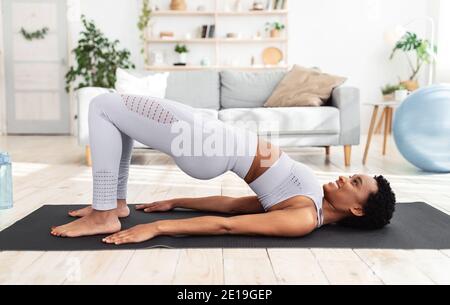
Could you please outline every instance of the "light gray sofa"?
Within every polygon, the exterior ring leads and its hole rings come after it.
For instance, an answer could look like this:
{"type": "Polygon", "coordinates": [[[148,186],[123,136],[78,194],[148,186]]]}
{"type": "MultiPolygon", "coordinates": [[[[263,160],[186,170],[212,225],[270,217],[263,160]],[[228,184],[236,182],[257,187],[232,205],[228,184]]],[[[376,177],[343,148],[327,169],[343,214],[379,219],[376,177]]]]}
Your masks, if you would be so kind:
{"type": "MultiPolygon", "coordinates": [[[[178,71],[170,73],[166,94],[166,98],[178,101],[194,107],[204,114],[217,118],[229,124],[234,124],[244,121],[273,122],[268,129],[267,124],[263,124],[255,131],[264,136],[271,132],[278,134],[276,143],[282,147],[325,147],[328,156],[331,146],[344,146],[345,166],[350,166],[351,146],[360,144],[360,106],[359,89],[351,87],[342,86],[335,89],[330,100],[325,106],[317,107],[266,108],[262,106],[287,72],[281,71],[247,72],[233,71],[178,71]]],[[[79,144],[86,147],[86,161],[90,164],[89,137],[87,120],[90,101],[96,96],[113,90],[101,88],[85,88],[77,91],[78,103],[78,136],[79,144]]],[[[143,148],[143,144],[136,142],[134,147],[143,148]]],[[[132,72],[141,75],[146,73],[132,72]]]]}

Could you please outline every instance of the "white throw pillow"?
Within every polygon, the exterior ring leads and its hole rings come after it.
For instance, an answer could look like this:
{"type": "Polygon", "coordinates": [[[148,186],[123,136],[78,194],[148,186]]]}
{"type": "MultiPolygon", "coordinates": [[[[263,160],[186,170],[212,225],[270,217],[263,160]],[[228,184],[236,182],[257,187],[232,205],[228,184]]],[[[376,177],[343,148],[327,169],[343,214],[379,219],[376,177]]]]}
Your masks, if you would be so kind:
{"type": "Polygon", "coordinates": [[[116,71],[116,75],[117,79],[115,84],[115,88],[119,94],[126,94],[143,95],[155,97],[160,98],[165,98],[166,91],[167,87],[167,81],[169,76],[169,72],[155,74],[144,76],[136,76],[132,74],[125,70],[118,68],[116,71]]]}

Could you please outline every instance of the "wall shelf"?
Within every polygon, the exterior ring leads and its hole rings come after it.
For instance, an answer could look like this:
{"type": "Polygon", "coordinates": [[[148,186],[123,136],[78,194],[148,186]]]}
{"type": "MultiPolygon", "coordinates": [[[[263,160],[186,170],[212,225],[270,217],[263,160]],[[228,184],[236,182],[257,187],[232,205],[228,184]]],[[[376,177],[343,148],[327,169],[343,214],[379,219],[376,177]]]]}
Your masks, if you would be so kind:
{"type": "Polygon", "coordinates": [[[213,16],[217,13],[214,11],[175,11],[166,10],[162,11],[156,11],[152,12],[152,17],[163,16],[174,16],[178,17],[183,16],[213,16]]]}
{"type": "Polygon", "coordinates": [[[160,39],[156,38],[154,39],[148,39],[146,43],[218,43],[216,42],[225,43],[280,43],[287,42],[287,38],[272,38],[250,39],[224,38],[205,38],[183,39],[160,39]]]}
{"type": "Polygon", "coordinates": [[[220,16],[260,16],[287,15],[289,11],[285,10],[273,10],[271,11],[256,11],[236,12],[217,12],[217,15],[220,16]]]}
{"type": "Polygon", "coordinates": [[[177,11],[163,10],[161,11],[156,11],[151,14],[155,17],[162,16],[177,16],[175,17],[184,16],[216,16],[214,15],[223,16],[250,16],[283,15],[287,15],[289,10],[276,10],[266,11],[268,10],[260,11],[243,11],[237,12],[215,11],[177,11]]]}
{"type": "Polygon", "coordinates": [[[149,71],[181,71],[204,70],[245,70],[249,71],[262,70],[266,70],[270,69],[275,70],[286,70],[290,67],[288,65],[270,66],[271,65],[263,66],[215,66],[217,65],[211,66],[198,66],[194,65],[180,66],[154,66],[148,65],[144,68],[149,71]]]}
{"type": "MultiPolygon", "coordinates": [[[[214,7],[206,11],[181,11],[161,10],[152,12],[152,17],[157,17],[156,22],[162,20],[169,25],[175,24],[179,28],[183,23],[188,21],[197,17],[206,17],[211,19],[210,24],[215,24],[215,31],[216,35],[221,35],[214,38],[197,38],[195,34],[191,32],[193,38],[188,39],[182,38],[171,38],[147,37],[144,49],[146,56],[150,56],[150,50],[159,48],[167,51],[170,44],[196,44],[196,52],[201,52],[205,49],[205,54],[211,54],[211,66],[190,65],[186,66],[173,66],[169,65],[159,66],[146,66],[147,70],[159,71],[221,69],[259,70],[266,69],[287,69],[288,59],[288,47],[289,41],[288,37],[284,37],[288,32],[289,17],[288,4],[289,0],[286,0],[286,9],[256,11],[250,10],[245,10],[236,12],[232,11],[223,11],[222,4],[227,0],[212,0],[214,7]],[[244,33],[246,38],[225,38],[225,33],[232,32],[233,30],[226,31],[227,24],[244,24],[259,21],[253,17],[279,17],[285,25],[284,36],[272,38],[271,37],[249,38],[257,33],[244,33]],[[257,52],[262,52],[265,45],[269,46],[273,43],[283,51],[283,66],[268,66],[262,64],[253,66],[249,65],[251,61],[250,57],[259,56],[257,52]],[[246,50],[256,50],[251,54],[243,55],[240,60],[246,61],[247,56],[249,56],[247,65],[239,66],[234,66],[234,59],[232,53],[240,53],[244,44],[252,44],[246,50]],[[164,21],[163,18],[177,18],[180,17],[194,17],[189,19],[180,19],[175,22],[167,20],[164,21]],[[248,16],[248,20],[244,19],[248,16]],[[260,47],[262,51],[258,51],[260,47]]],[[[171,31],[177,34],[177,31],[169,28],[167,31],[171,31]]],[[[257,64],[261,61],[257,58],[257,64]]]]}
{"type": "Polygon", "coordinates": [[[175,39],[177,38],[171,39],[163,39],[156,38],[152,39],[147,39],[147,43],[216,43],[217,39],[211,38],[202,38],[186,39],[180,38],[182,39],[175,39]]]}

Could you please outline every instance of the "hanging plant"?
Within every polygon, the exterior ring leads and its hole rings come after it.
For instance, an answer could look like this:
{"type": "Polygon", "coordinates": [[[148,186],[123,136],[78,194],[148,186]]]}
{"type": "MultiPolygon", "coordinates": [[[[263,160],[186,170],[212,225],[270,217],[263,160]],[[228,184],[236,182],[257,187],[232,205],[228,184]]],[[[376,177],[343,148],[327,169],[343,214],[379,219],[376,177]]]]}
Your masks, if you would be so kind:
{"type": "Polygon", "coordinates": [[[152,11],[150,7],[150,1],[148,0],[143,0],[142,2],[142,6],[141,15],[139,16],[139,20],[137,25],[139,30],[140,30],[140,38],[142,42],[143,46],[141,49],[141,53],[143,54],[145,59],[145,63],[147,64],[149,63],[148,54],[146,54],[146,45],[147,41],[146,32],[148,26],[151,18],[152,11]]]}
{"type": "Polygon", "coordinates": [[[33,32],[29,32],[27,31],[22,27],[20,31],[20,32],[26,40],[31,41],[35,39],[40,40],[40,39],[44,39],[47,34],[48,34],[49,28],[47,27],[45,27],[39,30],[33,32]]]}

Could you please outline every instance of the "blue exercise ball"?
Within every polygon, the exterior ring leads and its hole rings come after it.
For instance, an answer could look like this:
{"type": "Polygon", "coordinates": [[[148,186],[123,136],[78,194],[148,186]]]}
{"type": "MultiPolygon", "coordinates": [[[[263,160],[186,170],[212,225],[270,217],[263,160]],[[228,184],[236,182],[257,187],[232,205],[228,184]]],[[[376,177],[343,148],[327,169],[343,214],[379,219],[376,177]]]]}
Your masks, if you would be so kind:
{"type": "Polygon", "coordinates": [[[393,126],[394,138],[397,146],[401,154],[411,163],[417,167],[427,172],[446,173],[450,173],[450,85],[435,85],[418,90],[411,95],[400,105],[396,113],[393,126]]]}

